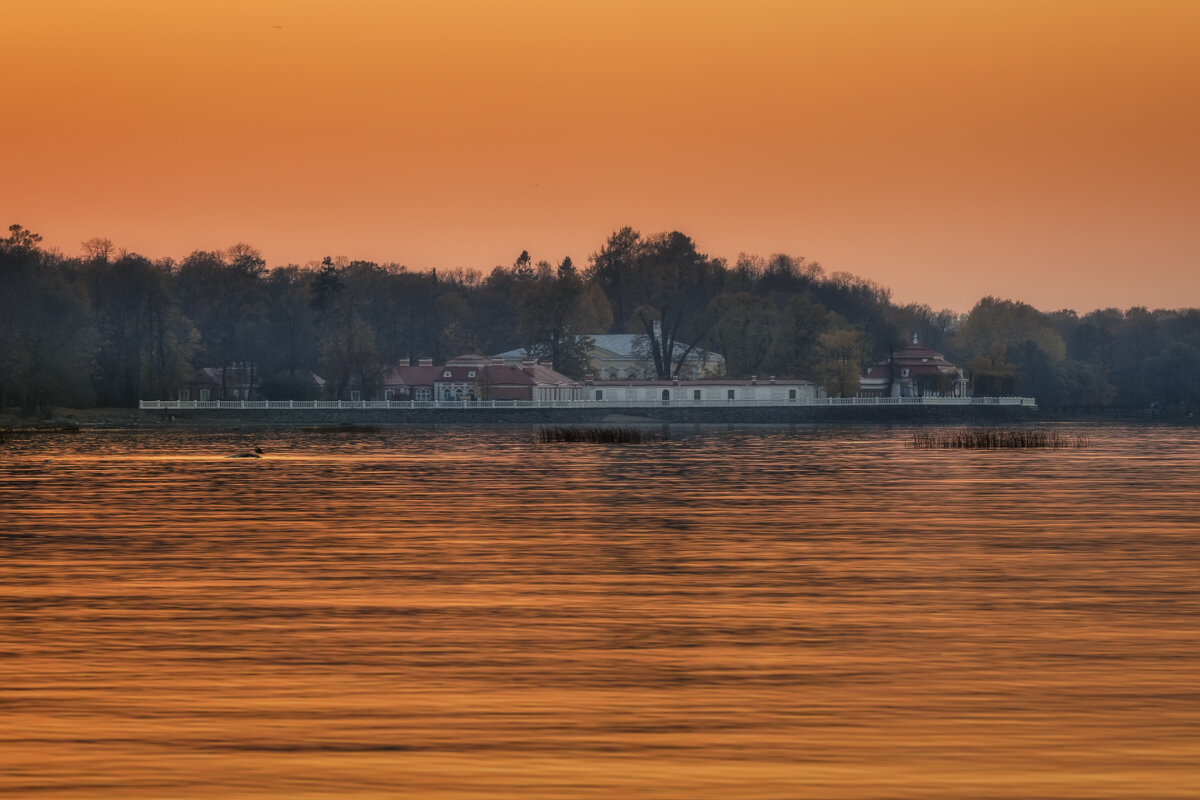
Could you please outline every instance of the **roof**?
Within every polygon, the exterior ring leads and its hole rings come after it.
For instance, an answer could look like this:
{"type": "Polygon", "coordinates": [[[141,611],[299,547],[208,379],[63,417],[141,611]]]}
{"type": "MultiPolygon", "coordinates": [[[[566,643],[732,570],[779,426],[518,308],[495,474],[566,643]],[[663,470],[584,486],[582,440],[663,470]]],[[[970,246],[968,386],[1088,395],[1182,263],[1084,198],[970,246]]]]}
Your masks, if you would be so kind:
{"type": "Polygon", "coordinates": [[[234,366],[236,367],[222,368],[206,367],[197,369],[189,382],[192,386],[205,384],[221,386],[223,373],[225,385],[251,384],[252,370],[246,367],[234,366]]]}
{"type": "Polygon", "coordinates": [[[456,366],[455,365],[421,366],[395,365],[388,368],[383,375],[383,386],[431,386],[440,382],[473,383],[488,384],[492,386],[575,385],[577,382],[543,364],[531,365],[483,365],[456,366]]]}
{"type": "Polygon", "coordinates": [[[535,378],[524,369],[511,365],[502,365],[500,366],[489,366],[484,369],[484,376],[490,387],[517,386],[535,386],[535,378]]]}
{"type": "MultiPolygon", "coordinates": [[[[602,350],[620,358],[648,358],[650,353],[647,334],[585,334],[594,342],[592,350],[602,350]]],[[[530,358],[529,351],[523,347],[498,354],[496,357],[511,360],[530,358]]],[[[681,353],[691,345],[676,340],[675,353],[681,353]]],[[[689,357],[695,355],[698,359],[702,354],[719,355],[711,351],[701,351],[698,347],[689,357]]]]}
{"type": "MultiPolygon", "coordinates": [[[[530,366],[514,367],[514,369],[519,369],[529,375],[532,380],[539,385],[550,385],[561,386],[574,385],[578,382],[556,371],[547,365],[540,364],[530,366]]],[[[495,367],[491,369],[503,369],[503,367],[495,367]]]]}
{"type": "Polygon", "coordinates": [[[388,367],[382,375],[384,385],[393,386],[431,386],[437,382],[449,381],[456,382],[475,382],[478,378],[478,373],[485,368],[478,366],[453,366],[449,365],[415,366],[401,364],[388,367]]]}
{"type": "MultiPolygon", "coordinates": [[[[624,358],[649,358],[651,351],[647,334],[601,334],[589,336],[595,341],[593,349],[606,351],[616,356],[624,358]]],[[[713,356],[720,357],[717,353],[697,347],[688,354],[689,359],[694,358],[699,359],[706,356],[713,356]]],[[[688,350],[691,345],[680,341],[675,341],[673,353],[677,356],[688,350]]]]}
{"type": "Polygon", "coordinates": [[[219,385],[221,381],[221,376],[222,370],[219,368],[201,368],[196,370],[191,383],[210,383],[219,385]]]}
{"type": "Polygon", "coordinates": [[[867,368],[866,377],[889,377],[889,366],[909,369],[910,374],[953,374],[957,372],[957,367],[946,359],[942,354],[918,343],[915,336],[913,341],[894,351],[890,359],[884,359],[867,368]]]}
{"type": "Polygon", "coordinates": [[[649,354],[649,346],[648,337],[644,334],[603,334],[590,337],[594,340],[595,348],[604,350],[621,357],[643,357],[649,354]]]}

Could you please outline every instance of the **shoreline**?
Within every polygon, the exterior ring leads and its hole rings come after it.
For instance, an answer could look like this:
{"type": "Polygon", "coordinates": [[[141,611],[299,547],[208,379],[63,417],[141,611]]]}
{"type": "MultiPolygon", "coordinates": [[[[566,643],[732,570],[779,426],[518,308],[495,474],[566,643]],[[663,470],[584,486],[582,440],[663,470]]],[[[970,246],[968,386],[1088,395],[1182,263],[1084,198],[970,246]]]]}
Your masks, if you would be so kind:
{"type": "Polygon", "coordinates": [[[333,431],[369,427],[580,424],[607,425],[711,424],[732,425],[888,425],[1105,424],[1138,424],[1192,427],[1200,425],[1200,419],[1120,410],[1066,413],[1018,407],[988,406],[948,407],[812,407],[612,409],[530,409],[446,410],[254,411],[250,412],[206,410],[168,413],[128,408],[58,409],[46,418],[21,417],[14,414],[0,414],[0,431],[15,433],[106,429],[227,428],[316,428],[333,431]]]}

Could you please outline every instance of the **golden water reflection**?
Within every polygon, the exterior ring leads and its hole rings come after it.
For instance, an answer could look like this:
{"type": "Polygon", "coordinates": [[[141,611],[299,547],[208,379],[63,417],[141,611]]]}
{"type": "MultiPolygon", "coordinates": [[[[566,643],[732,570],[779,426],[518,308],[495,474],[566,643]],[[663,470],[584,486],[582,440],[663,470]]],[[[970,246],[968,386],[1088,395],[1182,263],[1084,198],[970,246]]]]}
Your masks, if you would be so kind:
{"type": "Polygon", "coordinates": [[[1088,430],[1089,448],[1057,451],[913,451],[902,429],[673,429],[674,441],[648,445],[537,445],[529,429],[451,428],[334,435],[299,432],[101,432],[14,439],[0,458],[0,796],[44,798],[601,798],[1196,798],[1200,777],[1200,437],[1195,430],[1116,426],[1088,430]],[[225,458],[256,443],[267,451],[264,459],[225,458]]]}

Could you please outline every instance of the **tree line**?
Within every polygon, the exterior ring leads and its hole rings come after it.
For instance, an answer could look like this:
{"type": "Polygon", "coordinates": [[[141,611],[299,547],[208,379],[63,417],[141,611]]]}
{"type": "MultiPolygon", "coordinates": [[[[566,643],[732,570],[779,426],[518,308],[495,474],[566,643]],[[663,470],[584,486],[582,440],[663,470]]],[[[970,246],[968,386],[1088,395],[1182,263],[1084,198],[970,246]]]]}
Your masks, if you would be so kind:
{"type": "Polygon", "coordinates": [[[269,398],[302,398],[312,388],[300,378],[309,370],[325,377],[332,393],[344,397],[351,385],[371,390],[386,366],[431,357],[438,363],[461,353],[492,354],[523,347],[571,377],[584,377],[589,334],[629,332],[645,335],[650,374],[674,378],[696,349],[721,353],[729,377],[774,376],[813,379],[834,395],[853,395],[865,365],[883,359],[914,336],[965,369],[976,395],[1024,394],[1046,407],[1068,410],[1118,408],[1190,413],[1200,402],[1200,311],[1141,308],[1042,312],[1020,301],[986,297],[966,314],[892,302],[888,288],[798,257],[741,255],[734,264],[704,254],[690,237],[680,232],[646,235],[628,227],[616,231],[581,265],[534,260],[527,251],[486,274],[466,269],[415,271],[401,265],[337,258],[268,268],[260,252],[245,244],[155,261],[117,248],[109,239],[90,239],[75,258],[41,247],[41,236],[14,224],[0,240],[0,406],[33,415],[56,406],[135,406],[140,399],[174,399],[198,368],[252,363],[269,398]]]}

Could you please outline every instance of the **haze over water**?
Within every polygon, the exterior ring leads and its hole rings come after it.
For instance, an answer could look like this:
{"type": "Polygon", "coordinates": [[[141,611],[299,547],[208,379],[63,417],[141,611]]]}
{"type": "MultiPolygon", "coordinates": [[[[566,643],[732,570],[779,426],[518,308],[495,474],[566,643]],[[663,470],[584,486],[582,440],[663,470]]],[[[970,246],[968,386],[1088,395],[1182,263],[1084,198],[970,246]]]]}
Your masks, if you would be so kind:
{"type": "Polygon", "coordinates": [[[0,453],[0,794],[24,798],[1013,798],[1194,798],[1200,781],[1200,433],[1194,429],[1102,426],[1080,450],[913,451],[907,429],[701,429],[673,426],[673,441],[649,445],[538,445],[530,428],[387,429],[379,433],[111,431],[12,439],[0,453]],[[264,459],[226,458],[259,443],[264,459]]]}

